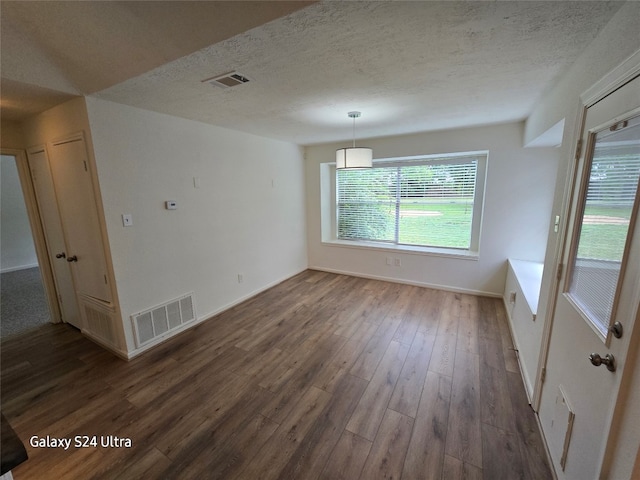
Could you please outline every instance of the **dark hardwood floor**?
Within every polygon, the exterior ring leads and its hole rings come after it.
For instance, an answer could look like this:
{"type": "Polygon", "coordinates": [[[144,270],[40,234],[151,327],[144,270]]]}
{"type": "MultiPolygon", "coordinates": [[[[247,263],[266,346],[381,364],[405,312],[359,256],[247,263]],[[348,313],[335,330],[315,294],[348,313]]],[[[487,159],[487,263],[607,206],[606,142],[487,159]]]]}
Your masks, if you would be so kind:
{"type": "Polygon", "coordinates": [[[15,479],[299,479],[429,479],[542,480],[552,478],[533,411],[528,405],[501,300],[311,271],[306,271],[162,344],[128,363],[113,356],[65,325],[49,325],[28,336],[14,337],[2,343],[2,411],[27,446],[29,460],[14,470],[15,479]],[[70,448],[37,448],[29,445],[31,436],[72,439],[70,448]],[[95,437],[99,446],[75,447],[76,436],[95,437]],[[130,438],[131,446],[100,446],[110,435],[115,443],[130,438]]]}

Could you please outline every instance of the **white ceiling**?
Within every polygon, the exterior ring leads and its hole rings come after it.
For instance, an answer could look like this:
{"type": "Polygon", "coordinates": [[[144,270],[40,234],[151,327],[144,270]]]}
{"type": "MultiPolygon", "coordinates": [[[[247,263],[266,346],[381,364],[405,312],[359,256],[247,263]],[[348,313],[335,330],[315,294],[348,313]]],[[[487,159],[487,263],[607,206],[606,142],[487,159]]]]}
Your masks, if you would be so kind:
{"type": "Polygon", "coordinates": [[[620,7],[620,2],[578,1],[503,1],[323,2],[319,3],[283,2],[2,2],[2,114],[7,118],[21,119],[20,102],[27,102],[29,94],[54,92],[61,100],[73,94],[92,94],[100,98],[303,145],[351,139],[351,121],[346,114],[353,109],[363,111],[357,123],[357,138],[381,136],[521,120],[529,114],[542,94],[564,73],[620,7]],[[234,70],[252,79],[246,84],[224,90],[201,81],[234,70]]]}

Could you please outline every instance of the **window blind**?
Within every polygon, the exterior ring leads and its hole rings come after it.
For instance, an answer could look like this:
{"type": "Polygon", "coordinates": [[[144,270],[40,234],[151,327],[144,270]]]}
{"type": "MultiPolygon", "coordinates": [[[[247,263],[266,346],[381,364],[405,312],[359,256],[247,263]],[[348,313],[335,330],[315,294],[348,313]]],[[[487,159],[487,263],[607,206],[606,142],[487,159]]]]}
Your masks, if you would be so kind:
{"type": "Polygon", "coordinates": [[[606,337],[615,303],[619,278],[632,215],[640,177],[640,116],[629,121],[628,127],[615,131],[606,130],[597,134],[589,171],[589,181],[584,195],[582,213],[571,271],[569,295],[602,335],[606,337]]]}
{"type": "Polygon", "coordinates": [[[337,235],[338,239],[384,242],[407,245],[465,249],[470,249],[478,159],[474,157],[428,159],[420,161],[380,163],[368,170],[338,170],[336,179],[337,191],[337,235]]]}

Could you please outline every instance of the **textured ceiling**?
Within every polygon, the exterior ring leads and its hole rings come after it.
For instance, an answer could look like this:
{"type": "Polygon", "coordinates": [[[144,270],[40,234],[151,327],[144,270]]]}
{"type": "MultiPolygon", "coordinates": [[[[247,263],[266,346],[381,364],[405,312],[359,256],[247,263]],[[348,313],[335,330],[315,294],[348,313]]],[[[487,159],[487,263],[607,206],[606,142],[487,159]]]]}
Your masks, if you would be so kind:
{"type": "MultiPolygon", "coordinates": [[[[347,111],[362,110],[362,116],[357,122],[357,138],[436,130],[525,119],[540,96],[572,63],[615,13],[622,3],[589,1],[399,2],[325,2],[275,12],[271,19],[264,11],[251,15],[257,25],[236,25],[213,41],[208,37],[179,41],[182,33],[188,37],[202,35],[204,9],[210,2],[165,2],[193,13],[189,20],[178,21],[163,35],[164,15],[145,13],[163,2],[125,2],[110,16],[100,17],[93,9],[106,8],[92,3],[76,12],[75,23],[51,26],[50,15],[32,23],[14,12],[16,31],[26,39],[21,44],[41,47],[41,64],[50,63],[52,88],[71,93],[65,85],[104,99],[304,145],[351,138],[351,123],[347,111]],[[235,70],[251,79],[247,84],[227,89],[211,86],[201,80],[235,70]],[[92,44],[101,54],[101,60],[86,67],[84,57],[62,59],[64,51],[80,42],[92,44]],[[59,38],[52,47],[38,30],[41,23],[47,23],[50,34],[59,38]],[[115,21],[129,37],[115,40],[110,27],[115,21]],[[153,44],[139,43],[135,32],[144,27],[144,41],[157,37],[153,44]],[[160,52],[153,62],[144,64],[145,54],[156,50],[160,52]],[[135,72],[130,65],[143,62],[135,72]],[[74,24],[84,19],[83,28],[74,24]]],[[[12,80],[29,82],[38,73],[20,65],[12,80]]],[[[271,6],[273,2],[238,2],[248,12],[271,6]]],[[[6,39],[3,31],[3,78],[6,39]]],[[[39,80],[35,85],[48,87],[39,80]]]]}
{"type": "Polygon", "coordinates": [[[1,24],[0,32],[2,88],[2,115],[4,119],[19,120],[37,110],[41,111],[72,95],[91,94],[128,79],[149,71],[166,63],[275,19],[313,3],[309,1],[44,1],[12,1],[2,0],[0,4],[1,24]]]}

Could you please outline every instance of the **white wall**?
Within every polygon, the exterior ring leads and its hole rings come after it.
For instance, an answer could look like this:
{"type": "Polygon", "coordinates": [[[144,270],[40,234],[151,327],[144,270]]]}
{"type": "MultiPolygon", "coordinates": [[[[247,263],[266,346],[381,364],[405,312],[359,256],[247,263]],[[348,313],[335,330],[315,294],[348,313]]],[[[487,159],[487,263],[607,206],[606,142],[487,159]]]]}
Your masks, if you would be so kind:
{"type": "Polygon", "coordinates": [[[202,319],[307,268],[303,154],[298,146],[87,97],[87,103],[106,222],[118,293],[129,351],[134,349],[130,315],[194,291],[198,317],[202,319]],[[124,228],[121,217],[123,213],[133,214],[133,226],[124,228]],[[168,200],[177,200],[178,210],[166,210],[163,203],[168,200]],[[194,176],[200,180],[199,188],[194,187],[194,176]],[[243,283],[238,283],[238,274],[243,274],[243,283]]]}
{"type": "MultiPolygon", "coordinates": [[[[525,138],[529,141],[565,117],[564,141],[560,151],[560,161],[557,175],[558,181],[553,203],[553,215],[561,213],[569,169],[575,147],[574,141],[578,128],[577,119],[581,106],[580,95],[640,48],[640,31],[638,27],[640,19],[640,2],[629,1],[621,8],[553,89],[542,98],[526,123],[525,138]]],[[[547,375],[542,392],[539,414],[543,430],[548,432],[553,419],[557,387],[576,373],[565,368],[561,359],[564,353],[575,345],[575,333],[566,327],[563,322],[555,322],[552,331],[547,364],[547,375]]],[[[558,236],[550,229],[548,235],[548,245],[545,257],[545,269],[538,311],[541,322],[546,321],[554,287],[556,257],[559,249],[558,236]]],[[[627,454],[628,448],[614,458],[617,472],[621,472],[610,478],[628,478],[633,467],[634,457],[627,454]]],[[[633,430],[628,436],[635,444],[635,449],[640,443],[640,432],[636,425],[628,425],[633,430]]],[[[636,381],[631,388],[630,398],[640,399],[640,384],[636,381]]],[[[640,363],[636,359],[635,366],[626,370],[633,372],[640,367],[640,363]]],[[[566,478],[558,466],[559,478],[566,478]]]]}
{"type": "MultiPolygon", "coordinates": [[[[559,153],[560,159],[557,175],[557,185],[554,196],[553,207],[554,214],[561,214],[568,169],[575,146],[572,142],[579,127],[577,123],[581,106],[580,95],[593,85],[607,73],[633,54],[640,46],[640,32],[638,28],[638,20],[640,16],[640,3],[631,1],[622,7],[554,88],[543,97],[527,120],[525,126],[525,144],[531,141],[561,120],[565,118],[564,141],[559,153]]],[[[543,282],[543,293],[540,299],[539,311],[542,316],[548,306],[550,289],[554,273],[547,269],[543,282]]],[[[548,237],[548,246],[545,257],[545,264],[554,263],[557,246],[557,235],[550,229],[548,237]]]]}
{"type": "MultiPolygon", "coordinates": [[[[550,91],[539,101],[536,107],[525,123],[525,144],[535,139],[561,120],[565,119],[563,141],[559,154],[560,161],[558,165],[557,180],[552,209],[555,216],[561,214],[568,169],[575,147],[572,141],[575,137],[578,127],[578,116],[581,109],[580,95],[593,85],[601,78],[634,53],[640,46],[640,30],[637,25],[640,20],[640,2],[629,1],[622,7],[570,69],[550,91]]],[[[543,322],[549,305],[549,297],[555,272],[555,268],[547,268],[543,277],[542,288],[538,312],[543,322]]],[[[545,265],[554,265],[558,244],[558,236],[551,228],[548,233],[545,265]]]]}
{"type": "Polygon", "coordinates": [[[17,168],[14,157],[2,155],[0,176],[1,180],[0,190],[1,194],[0,205],[1,210],[0,241],[0,271],[5,272],[34,267],[38,265],[34,244],[17,168]]]}
{"type": "Polygon", "coordinates": [[[358,144],[373,148],[375,158],[384,158],[453,152],[489,150],[488,168],[479,258],[475,260],[374,250],[325,244],[321,242],[320,219],[320,164],[335,161],[335,148],[342,148],[345,144],[332,144],[307,147],[307,206],[309,267],[441,288],[498,296],[502,295],[505,283],[507,257],[541,262],[544,257],[546,238],[549,225],[557,162],[557,149],[523,149],[523,123],[501,125],[364,140],[358,144]],[[386,265],[386,256],[401,257],[401,267],[386,265]]]}
{"type": "Polygon", "coordinates": [[[24,149],[24,140],[22,132],[22,128],[20,124],[16,122],[8,121],[4,119],[0,119],[0,145],[6,149],[24,149]]]}

